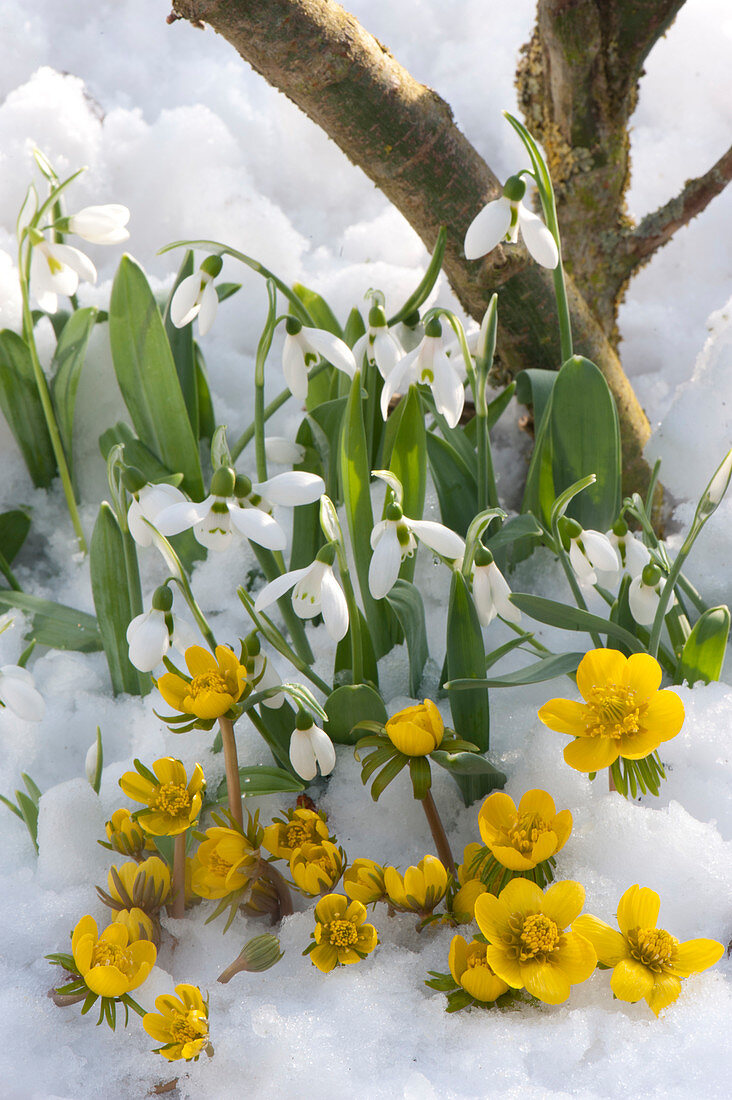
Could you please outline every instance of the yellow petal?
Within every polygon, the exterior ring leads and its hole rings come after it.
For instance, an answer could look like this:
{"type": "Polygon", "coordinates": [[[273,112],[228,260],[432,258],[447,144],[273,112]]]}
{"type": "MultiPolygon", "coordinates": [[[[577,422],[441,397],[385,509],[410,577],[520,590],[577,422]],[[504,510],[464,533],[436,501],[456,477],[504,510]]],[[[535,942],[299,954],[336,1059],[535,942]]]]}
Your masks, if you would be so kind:
{"type": "Polygon", "coordinates": [[[98,931],[96,922],[92,916],[86,915],[80,919],[75,928],[72,935],[72,954],[75,955],[77,946],[81,939],[90,935],[95,944],[98,937],[98,931]]]}
{"type": "Polygon", "coordinates": [[[613,992],[618,999],[629,1002],[635,1002],[649,995],[653,987],[654,981],[653,973],[637,960],[627,958],[620,961],[614,968],[611,980],[611,987],[613,992]]]}
{"type": "Polygon", "coordinates": [[[196,763],[192,776],[188,784],[188,788],[189,794],[194,795],[203,789],[205,785],[205,778],[203,770],[200,764],[196,763]]]}
{"type": "Polygon", "coordinates": [[[594,971],[597,963],[597,954],[591,942],[583,936],[572,932],[568,932],[552,958],[565,974],[571,984],[577,984],[587,980],[594,971]]]}
{"type": "Polygon", "coordinates": [[[531,789],[524,794],[520,801],[517,814],[522,815],[530,813],[536,814],[546,821],[550,821],[556,815],[556,808],[554,800],[549,793],[542,789],[531,789]]]}
{"type": "Polygon", "coordinates": [[[704,970],[718,962],[724,952],[723,944],[711,939],[693,939],[679,944],[676,950],[673,966],[674,972],[682,977],[704,970]]]}
{"type": "Polygon", "coordinates": [[[467,923],[474,920],[475,905],[477,898],[487,892],[487,888],[480,880],[472,879],[465,883],[455,895],[452,901],[451,910],[453,916],[460,923],[467,923]]]}
{"type": "Polygon", "coordinates": [[[334,969],[338,961],[338,955],[336,950],[331,944],[320,944],[314,948],[309,957],[312,963],[323,973],[327,973],[334,969]]]}
{"type": "Polygon", "coordinates": [[[509,912],[501,900],[493,895],[487,893],[479,895],[475,902],[475,919],[483,935],[491,942],[500,944],[505,936],[510,933],[509,920],[509,912]]]}
{"type": "Polygon", "coordinates": [[[681,991],[681,984],[678,978],[671,974],[657,974],[652,989],[646,997],[647,1003],[657,1017],[661,1010],[677,999],[681,991]]]}
{"type": "Polygon", "coordinates": [[[184,702],[188,695],[190,687],[189,683],[174,673],[167,672],[156,680],[157,687],[165,702],[174,709],[184,713],[184,702]]]}
{"type": "Polygon", "coordinates": [[[192,677],[198,676],[210,671],[217,671],[218,667],[217,663],[213,655],[209,651],[202,647],[198,646],[191,646],[185,652],[185,658],[188,669],[192,677]]]}
{"type": "Polygon", "coordinates": [[[567,1000],[571,991],[570,980],[560,967],[549,962],[541,963],[533,960],[520,965],[525,987],[531,994],[545,1003],[554,1004],[560,1004],[567,1000]]]}
{"type": "Polygon", "coordinates": [[[480,809],[478,820],[480,832],[485,844],[490,845],[500,830],[509,828],[515,823],[517,816],[516,806],[510,796],[502,792],[494,792],[485,799],[480,809]]]}
{"type": "Polygon", "coordinates": [[[343,919],[345,913],[349,903],[347,898],[342,895],[331,893],[320,899],[315,907],[314,914],[316,921],[325,924],[336,919],[343,919]]]}
{"type": "Polygon", "coordinates": [[[599,648],[588,652],[583,658],[577,670],[577,686],[584,699],[589,702],[592,698],[592,689],[609,683],[622,684],[624,680],[627,658],[616,649],[599,648]]]}
{"type": "Polygon", "coordinates": [[[138,802],[149,804],[153,798],[156,788],[151,782],[136,772],[125,772],[119,780],[119,785],[124,793],[130,798],[138,802]]]}
{"type": "Polygon", "coordinates": [[[532,861],[534,865],[544,861],[553,855],[557,850],[557,838],[554,832],[551,830],[544,833],[540,834],[533,846],[532,853],[532,861]]]}
{"type": "Polygon", "coordinates": [[[206,720],[217,718],[225,714],[230,709],[234,702],[234,698],[230,693],[209,691],[199,694],[194,700],[191,696],[186,705],[186,709],[197,717],[206,720]]]}
{"type": "Polygon", "coordinates": [[[643,722],[644,726],[657,732],[660,741],[666,741],[677,735],[682,728],[685,716],[684,706],[680,698],[674,691],[668,690],[659,691],[649,702],[644,715],[643,722]]]}
{"type": "Polygon", "coordinates": [[[129,941],[129,935],[128,930],[124,925],[117,923],[112,923],[103,930],[98,940],[107,942],[123,948],[127,948],[129,941]]]}
{"type": "Polygon", "coordinates": [[[497,861],[503,866],[511,870],[517,870],[519,871],[528,870],[536,866],[537,860],[526,856],[513,847],[504,846],[493,843],[489,845],[492,853],[497,861]]]}
{"type": "Polygon", "coordinates": [[[171,757],[163,757],[154,762],[153,766],[153,770],[161,785],[170,784],[177,786],[184,787],[187,785],[187,777],[185,769],[181,761],[171,757]]]}
{"type": "Polygon", "coordinates": [[[171,1021],[165,1017],[156,1013],[149,1012],[142,1019],[143,1027],[147,1034],[156,1041],[166,1044],[172,1040],[170,1025],[171,1021]]]}
{"type": "Polygon", "coordinates": [[[456,982],[460,984],[462,974],[467,970],[467,941],[459,934],[453,937],[450,948],[448,963],[451,975],[456,982]]]}
{"type": "Polygon", "coordinates": [[[572,880],[564,880],[553,884],[545,891],[541,908],[543,913],[554,921],[560,930],[567,928],[580,914],[585,900],[585,890],[581,884],[572,880]]]}
{"type": "Polygon", "coordinates": [[[658,731],[654,728],[641,728],[637,733],[623,734],[616,743],[618,747],[619,755],[628,759],[641,759],[653,752],[658,746],[661,739],[658,731]]]}
{"type": "Polygon", "coordinates": [[[544,894],[537,884],[527,879],[517,878],[512,880],[501,892],[499,899],[509,914],[519,913],[523,916],[539,913],[543,911],[544,894]]]}
{"type": "Polygon", "coordinates": [[[627,687],[636,692],[637,702],[642,702],[651,697],[660,687],[662,676],[661,666],[653,657],[645,653],[639,653],[630,655],[627,661],[624,681],[627,687]]]}
{"type": "Polygon", "coordinates": [[[609,766],[618,758],[619,752],[618,744],[613,739],[602,737],[589,738],[585,737],[579,737],[564,748],[564,760],[570,766],[581,772],[595,772],[609,766]]]}
{"type": "Polygon", "coordinates": [[[508,957],[504,949],[498,946],[489,944],[486,949],[486,960],[496,975],[513,988],[523,988],[524,983],[519,964],[515,959],[508,957]]]}
{"type": "Polygon", "coordinates": [[[372,924],[363,924],[359,929],[357,943],[358,950],[364,953],[369,953],[374,949],[377,943],[377,930],[372,924]]]}
{"type": "Polygon", "coordinates": [[[73,957],[80,974],[83,976],[88,972],[91,966],[93,951],[95,945],[97,941],[96,935],[87,934],[78,939],[73,950],[73,957]]]}
{"type": "Polygon", "coordinates": [[[651,929],[656,927],[660,908],[660,896],[649,888],[641,888],[636,884],[628,889],[622,896],[618,905],[617,916],[619,928],[623,935],[627,937],[628,932],[638,928],[651,929]]]}
{"type": "Polygon", "coordinates": [[[460,983],[465,990],[475,999],[484,1003],[490,1003],[507,991],[509,987],[506,982],[496,976],[487,966],[475,966],[465,971],[460,983]]]}
{"type": "Polygon", "coordinates": [[[129,978],[113,965],[93,966],[84,977],[84,981],[89,989],[100,996],[107,997],[115,997],[120,996],[134,987],[131,983],[129,978]]]}
{"type": "Polygon", "coordinates": [[[157,951],[155,945],[150,941],[145,939],[135,941],[129,945],[128,952],[132,960],[135,967],[149,966],[150,970],[156,961],[157,951]]]}
{"type": "Polygon", "coordinates": [[[590,941],[596,952],[599,960],[603,965],[615,967],[623,958],[628,957],[628,950],[627,941],[619,932],[603,921],[589,914],[582,914],[572,924],[572,930],[578,933],[590,941]]]}
{"type": "Polygon", "coordinates": [[[552,826],[552,828],[557,838],[557,852],[563,848],[571,833],[573,822],[573,818],[571,813],[568,809],[561,811],[555,817],[552,826]]]}
{"type": "Polygon", "coordinates": [[[351,900],[345,911],[343,919],[349,921],[357,926],[362,925],[367,916],[367,911],[364,905],[359,900],[351,900]]]}
{"type": "Polygon", "coordinates": [[[584,735],[586,728],[586,709],[585,705],[577,701],[560,698],[550,700],[539,709],[538,717],[547,727],[563,734],[576,737],[584,735]]]}
{"type": "Polygon", "coordinates": [[[441,893],[445,891],[447,886],[447,872],[441,861],[436,857],[428,854],[421,862],[425,883],[428,888],[441,893]]]}

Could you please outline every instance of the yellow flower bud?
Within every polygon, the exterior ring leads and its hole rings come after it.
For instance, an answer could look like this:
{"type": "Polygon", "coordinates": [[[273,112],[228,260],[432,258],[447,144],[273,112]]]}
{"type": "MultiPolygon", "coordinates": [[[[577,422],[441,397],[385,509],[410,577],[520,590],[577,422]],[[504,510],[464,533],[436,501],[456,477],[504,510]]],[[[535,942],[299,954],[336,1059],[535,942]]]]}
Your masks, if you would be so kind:
{"type": "Polygon", "coordinates": [[[480,880],[472,879],[467,882],[458,890],[451,903],[451,912],[456,921],[461,924],[469,923],[474,920],[475,903],[478,897],[487,891],[487,887],[480,880]]]}
{"type": "Polygon", "coordinates": [[[157,946],[159,942],[160,928],[157,922],[140,908],[134,907],[130,909],[123,909],[117,912],[114,919],[115,923],[122,924],[127,929],[130,943],[140,940],[149,940],[157,946]]]}
{"type": "Polygon", "coordinates": [[[378,902],[385,899],[384,868],[370,859],[360,858],[354,861],[345,872],[343,878],[343,888],[349,899],[358,901],[365,905],[378,902]]]}
{"type": "Polygon", "coordinates": [[[297,887],[305,893],[311,896],[328,893],[340,878],[343,868],[343,852],[328,840],[320,844],[306,844],[294,851],[290,861],[290,872],[297,887]]]}
{"type": "Polygon", "coordinates": [[[306,843],[318,843],[330,839],[327,825],[323,814],[304,807],[299,807],[288,810],[284,819],[276,819],[264,829],[263,847],[274,856],[289,860],[295,849],[306,843]]]}
{"type": "Polygon", "coordinates": [[[453,979],[471,996],[476,1000],[484,1003],[494,1001],[509,989],[508,984],[496,975],[486,958],[487,944],[474,940],[470,944],[460,935],[456,935],[452,940],[449,957],[449,966],[453,979]]]}
{"type": "Polygon", "coordinates": [[[433,855],[426,855],[417,866],[409,866],[402,877],[394,867],[386,867],[384,871],[385,888],[390,902],[397,909],[425,914],[432,912],[445,895],[448,883],[448,874],[442,863],[433,855]]]}
{"type": "Polygon", "coordinates": [[[425,756],[440,746],[444,732],[444,725],[439,710],[431,700],[425,700],[423,704],[414,705],[399,712],[387,721],[385,728],[388,737],[399,751],[410,756],[425,756]]]}
{"type": "Polygon", "coordinates": [[[120,808],[114,812],[110,820],[106,823],[105,828],[110,848],[122,854],[134,858],[140,858],[143,852],[155,852],[154,842],[144,831],[138,822],[132,818],[130,811],[125,808],[120,808]]]}

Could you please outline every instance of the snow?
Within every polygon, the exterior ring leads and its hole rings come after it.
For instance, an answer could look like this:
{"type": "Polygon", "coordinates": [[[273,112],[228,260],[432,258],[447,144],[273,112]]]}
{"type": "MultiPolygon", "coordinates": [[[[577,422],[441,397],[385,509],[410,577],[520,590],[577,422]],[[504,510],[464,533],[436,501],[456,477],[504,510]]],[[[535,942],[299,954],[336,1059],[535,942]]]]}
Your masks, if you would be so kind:
{"type": "MultiPolygon", "coordinates": [[[[155,972],[137,998],[146,1004],[179,981],[209,990],[214,1060],[164,1065],[136,1021],[116,1035],[46,998],[54,976],[43,954],[68,950],[70,929],[88,911],[106,923],[93,886],[104,882],[111,855],[95,843],[114,809],[128,803],[116,782],[136,757],[178,756],[189,769],[199,760],[212,786],[222,778],[223,758],[211,754],[205,733],[172,734],[151,714],[155,699],[110,698],[104,656],[46,651],[34,657],[33,672],[49,706],[43,723],[34,726],[0,710],[0,793],[11,794],[27,771],[42,788],[37,861],[23,824],[0,807],[0,1015],[10,1023],[0,1053],[3,1095],[16,1100],[144,1096],[155,1084],[179,1075],[179,1097],[302,1096],[467,1100],[496,1095],[534,1099],[630,1095],[709,1098],[728,1096],[730,961],[685,981],[681,998],[656,1021],[645,1006],[612,1001],[607,975],[598,972],[563,1005],[445,1015],[443,997],[422,985],[429,969],[446,971],[451,929],[414,930],[412,918],[374,913],[381,944],[364,963],[322,976],[301,954],[314,924],[304,901],[279,932],[285,956],[274,970],[218,984],[215,977],[262,926],[240,916],[225,937],[202,904],[182,922],[170,920],[155,972]],[[99,799],[84,780],[84,759],[100,724],[106,762],[99,799]]],[[[316,127],[240,61],[223,39],[181,23],[165,25],[166,6],[142,0],[3,0],[0,26],[0,326],[19,328],[20,306],[14,271],[14,222],[33,169],[30,147],[39,145],[62,174],[89,165],[69,196],[69,208],[119,201],[132,209],[128,250],[143,264],[156,291],[169,288],[180,253],[156,254],[169,240],[218,238],[256,257],[287,281],[300,280],[323,293],[341,318],[375,285],[394,303],[412,290],[426,261],[425,249],[404,220],[316,127]]],[[[543,685],[491,695],[492,749],[516,801],[530,787],[542,786],[574,814],[574,831],[558,860],[558,877],[576,878],[587,886],[587,910],[611,921],[620,894],[636,881],[661,893],[661,924],[680,938],[730,939],[732,903],[731,686],[678,688],[688,714],[683,731],[663,748],[669,776],[659,799],[627,803],[562,764],[563,738],[540,725],[535,711],[551,694],[569,694],[569,685],[543,685]]],[[[731,442],[732,260],[728,249],[732,192],[721,195],[634,278],[620,316],[623,361],[655,428],[648,454],[663,458],[662,475],[676,505],[670,534],[676,548],[700,492],[731,442]]],[[[499,111],[515,108],[513,77],[518,50],[531,34],[534,0],[502,4],[354,0],[349,8],[409,69],[451,103],[458,123],[501,178],[519,167],[520,147],[499,111]]],[[[729,55],[732,21],[726,0],[690,0],[648,60],[631,136],[634,170],[628,206],[636,218],[655,208],[721,155],[730,129],[729,55]]],[[[433,848],[422,812],[397,780],[374,808],[350,751],[342,747],[332,779],[314,789],[350,859],[365,856],[406,867],[433,848]]],[[[1,509],[24,503],[33,509],[33,531],[17,572],[22,585],[41,595],[92,611],[87,569],[76,560],[61,491],[33,490],[8,429],[0,425],[1,509]]],[[[249,379],[267,299],[261,279],[227,260],[222,277],[244,283],[243,291],[223,306],[204,345],[218,417],[234,438],[248,423],[249,379]]],[[[101,332],[95,333],[79,395],[75,444],[85,527],[91,529],[106,481],[97,429],[125,415],[101,332]]],[[[194,588],[220,639],[246,632],[235,590],[256,559],[240,546],[197,567],[194,588]]],[[[732,503],[724,502],[695,547],[689,570],[707,600],[731,602],[732,503]]],[[[426,599],[432,655],[424,690],[439,677],[447,573],[422,554],[416,577],[426,599]]],[[[477,807],[464,809],[447,774],[434,768],[434,795],[457,855],[477,834],[477,807]]],[[[519,482],[514,408],[496,433],[496,462],[502,497],[514,503],[519,482]]],[[[562,593],[564,582],[549,554],[538,554],[510,578],[516,590],[562,593]]],[[[89,246],[100,281],[81,290],[81,304],[106,305],[120,250],[89,246]]],[[[391,711],[404,704],[406,655],[398,650],[379,669],[391,711]]],[[[17,661],[25,626],[21,618],[0,637],[0,665],[17,661]]],[[[262,742],[240,722],[240,757],[250,763],[269,760],[262,742]]],[[[143,589],[148,595],[165,574],[153,549],[142,554],[143,589]]],[[[328,675],[332,644],[322,626],[312,634],[320,674],[328,675]]],[[[285,408],[271,428],[291,438],[297,415],[285,408]]],[[[256,799],[265,821],[286,804],[281,798],[256,799]]],[[[283,385],[273,353],[267,385],[274,395],[283,385]]],[[[556,647],[577,648],[577,636],[565,635],[556,647]]],[[[488,635],[496,646],[505,640],[497,624],[488,635]]],[[[455,306],[444,281],[438,300],[455,306]]]]}

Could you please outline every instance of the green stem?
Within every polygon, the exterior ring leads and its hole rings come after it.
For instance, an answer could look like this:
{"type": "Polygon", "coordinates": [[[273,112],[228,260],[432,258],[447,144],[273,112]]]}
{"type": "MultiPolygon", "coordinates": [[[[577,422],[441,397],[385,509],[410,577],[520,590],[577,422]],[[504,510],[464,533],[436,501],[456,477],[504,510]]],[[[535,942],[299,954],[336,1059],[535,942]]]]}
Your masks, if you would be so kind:
{"type": "Polygon", "coordinates": [[[438,857],[450,874],[457,880],[457,870],[447,837],[435,803],[430,791],[429,790],[421,801],[437,850],[438,857]]]}
{"type": "Polygon", "coordinates": [[[498,506],[498,497],[492,461],[487,417],[483,414],[478,414],[476,405],[477,450],[478,496],[478,511],[498,506]]]}
{"type": "Polygon", "coordinates": [[[660,639],[667,607],[672,597],[675,585],[679,577],[684,562],[690,550],[693,539],[690,534],[685,541],[677,555],[660,596],[651,631],[648,647],[648,652],[653,658],[657,656],[660,643],[660,639]]]}
{"type": "Polygon", "coordinates": [[[206,619],[197,602],[190,586],[183,572],[180,576],[174,575],[168,576],[167,581],[172,581],[176,583],[180,589],[195,619],[199,629],[206,641],[212,653],[215,653],[217,642],[206,619]]]}
{"type": "Polygon", "coordinates": [[[36,387],[41,403],[66,500],[69,513],[76,536],[79,549],[84,556],[87,552],[87,546],[74,494],[69,470],[55,414],[48,384],[39,359],[35,341],[32,317],[29,300],[29,281],[28,272],[31,246],[29,241],[26,253],[26,263],[23,262],[22,245],[19,251],[19,267],[22,298],[23,332],[30,354],[36,387]]]}
{"type": "Polygon", "coordinates": [[[344,548],[339,544],[337,549],[341,581],[348,606],[351,647],[352,676],[354,684],[364,683],[363,666],[363,653],[359,610],[349,572],[344,548]]]}
{"type": "Polygon", "coordinates": [[[238,594],[252,620],[257,628],[276,651],[286,658],[296,669],[304,675],[320,690],[328,697],[332,689],[314,672],[309,663],[305,661],[291,648],[282,634],[267,616],[255,611],[253,603],[245,589],[239,587],[238,594]]]}
{"type": "Polygon", "coordinates": [[[171,916],[176,919],[182,919],[185,915],[185,876],[186,830],[175,837],[174,846],[172,888],[172,909],[171,916]]]}

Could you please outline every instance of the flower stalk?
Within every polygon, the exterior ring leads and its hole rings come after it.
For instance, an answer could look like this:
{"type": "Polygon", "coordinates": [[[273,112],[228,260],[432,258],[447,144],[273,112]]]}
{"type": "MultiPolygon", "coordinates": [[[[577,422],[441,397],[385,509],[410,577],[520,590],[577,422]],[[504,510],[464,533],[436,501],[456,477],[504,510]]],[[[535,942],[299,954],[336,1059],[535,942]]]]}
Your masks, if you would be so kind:
{"type": "Polygon", "coordinates": [[[185,915],[185,876],[186,842],[187,830],[175,836],[174,846],[172,888],[172,897],[171,916],[176,919],[182,919],[185,915]]]}
{"type": "Polygon", "coordinates": [[[228,803],[230,813],[239,827],[243,829],[242,797],[237,752],[233,722],[224,716],[220,716],[218,720],[221,732],[224,755],[228,803]]]}
{"type": "Polygon", "coordinates": [[[421,802],[437,851],[438,856],[440,860],[454,878],[457,879],[457,870],[446,833],[433,798],[430,790],[428,790],[421,802]]]}

